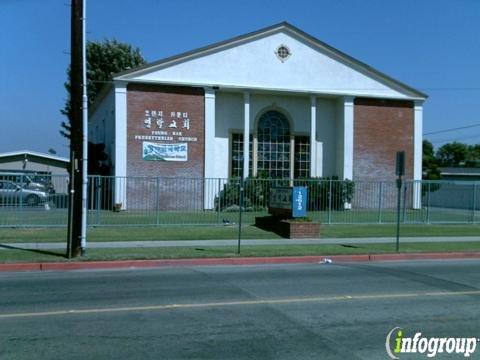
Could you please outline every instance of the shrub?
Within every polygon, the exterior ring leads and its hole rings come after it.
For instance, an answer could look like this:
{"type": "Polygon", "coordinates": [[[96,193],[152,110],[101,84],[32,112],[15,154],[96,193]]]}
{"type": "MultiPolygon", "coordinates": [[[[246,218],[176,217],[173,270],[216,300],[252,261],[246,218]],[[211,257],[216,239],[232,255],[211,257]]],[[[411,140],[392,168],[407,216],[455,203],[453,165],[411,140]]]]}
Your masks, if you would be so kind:
{"type": "Polygon", "coordinates": [[[240,179],[231,179],[225,184],[224,184],[223,188],[220,192],[215,198],[214,202],[216,210],[223,210],[230,207],[235,206],[233,205],[239,206],[240,202],[240,179]]]}
{"type": "MultiPolygon", "coordinates": [[[[257,211],[266,209],[268,206],[270,194],[270,190],[272,186],[288,186],[289,182],[288,180],[267,179],[250,177],[243,182],[244,190],[243,208],[249,208],[257,211]]],[[[230,179],[224,186],[219,195],[215,197],[215,208],[218,210],[223,210],[234,205],[239,206],[240,202],[240,189],[241,179],[230,179]]]]}
{"type": "Polygon", "coordinates": [[[354,182],[350,180],[341,180],[336,176],[333,177],[315,178],[304,179],[295,181],[295,185],[300,186],[306,186],[308,189],[308,211],[323,211],[329,209],[329,207],[333,210],[343,210],[345,203],[349,203],[352,201],[354,193],[354,182]]]}
{"type": "MultiPolygon", "coordinates": [[[[296,186],[306,186],[308,189],[308,211],[327,210],[330,205],[332,210],[342,210],[345,203],[351,202],[354,194],[354,182],[349,180],[340,180],[335,176],[331,178],[311,178],[294,180],[293,184],[296,186]]],[[[287,179],[252,178],[244,180],[244,197],[243,208],[250,208],[256,211],[263,210],[268,207],[270,195],[270,189],[273,187],[288,187],[292,183],[287,179]]],[[[225,184],[223,188],[215,199],[215,208],[218,210],[223,210],[234,205],[239,206],[240,202],[240,185],[241,179],[231,179],[225,184]]]]}

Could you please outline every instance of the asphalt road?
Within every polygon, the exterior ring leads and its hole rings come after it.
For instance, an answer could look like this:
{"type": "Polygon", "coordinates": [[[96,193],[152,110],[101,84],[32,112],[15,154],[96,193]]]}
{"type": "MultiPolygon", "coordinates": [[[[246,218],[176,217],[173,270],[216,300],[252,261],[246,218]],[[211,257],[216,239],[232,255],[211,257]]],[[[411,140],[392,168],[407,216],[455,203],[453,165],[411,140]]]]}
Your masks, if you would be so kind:
{"type": "MultiPolygon", "coordinates": [[[[354,264],[189,267],[134,270],[27,273],[0,273],[0,359],[294,359],[387,359],[385,340],[388,332],[399,325],[409,337],[419,331],[426,336],[451,337],[480,337],[480,260],[430,261],[354,264]]],[[[480,358],[480,343],[470,359],[480,358]]],[[[447,358],[464,359],[463,355],[451,355],[447,358]]],[[[410,358],[402,353],[400,359],[410,358]]],[[[415,359],[428,357],[416,355],[415,359]]]]}

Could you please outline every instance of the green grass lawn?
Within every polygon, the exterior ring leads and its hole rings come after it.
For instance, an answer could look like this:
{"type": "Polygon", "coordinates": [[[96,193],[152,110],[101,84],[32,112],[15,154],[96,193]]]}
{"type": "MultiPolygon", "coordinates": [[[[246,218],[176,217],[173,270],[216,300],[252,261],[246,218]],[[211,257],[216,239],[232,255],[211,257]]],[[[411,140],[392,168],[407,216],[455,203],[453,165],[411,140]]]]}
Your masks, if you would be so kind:
{"type": "MultiPolygon", "coordinates": [[[[186,211],[174,211],[132,210],[119,212],[90,210],[88,214],[88,225],[93,226],[156,225],[221,225],[226,221],[232,223],[239,223],[239,212],[218,212],[210,210],[186,211]]],[[[56,209],[46,210],[42,208],[12,208],[0,208],[0,227],[17,226],[67,226],[67,209],[56,209]]],[[[369,224],[396,223],[396,211],[392,209],[384,209],[380,211],[373,209],[354,209],[343,211],[313,211],[308,214],[314,221],[319,221],[323,224],[369,224]]],[[[429,223],[464,223],[475,222],[480,223],[480,211],[449,209],[431,208],[419,210],[408,209],[401,213],[401,221],[406,224],[429,223]]],[[[267,211],[243,212],[243,224],[251,224],[255,223],[255,217],[267,215],[267,211]]]]}
{"type": "MultiPolygon", "coordinates": [[[[123,241],[146,240],[203,240],[234,239],[238,238],[238,226],[231,225],[227,226],[170,226],[148,227],[106,227],[88,228],[88,241],[123,241]]],[[[322,225],[320,238],[348,238],[371,237],[395,237],[396,226],[392,224],[374,224],[370,225],[322,225]]],[[[0,228],[0,243],[41,242],[66,242],[66,228],[0,228]]],[[[476,236],[480,236],[480,225],[401,225],[401,236],[476,236]]],[[[274,233],[262,230],[253,226],[247,225],[242,228],[242,239],[274,239],[280,237],[274,233]]]]}
{"type": "MultiPolygon", "coordinates": [[[[227,257],[239,257],[236,253],[236,247],[227,246],[212,248],[185,247],[177,248],[136,248],[114,249],[90,249],[85,257],[73,259],[79,261],[110,260],[157,259],[196,258],[227,257]]],[[[242,246],[240,256],[250,257],[261,256],[305,256],[309,255],[324,256],[334,255],[365,254],[395,253],[395,246],[393,242],[389,244],[359,244],[354,246],[330,245],[301,245],[283,246],[279,245],[263,246],[242,246]]],[[[70,261],[64,258],[64,253],[59,251],[17,250],[1,250],[0,255],[0,263],[21,262],[37,262],[70,261]]],[[[456,242],[454,243],[411,243],[401,244],[401,252],[406,253],[437,252],[472,251],[480,251],[480,242],[456,242]]]]}

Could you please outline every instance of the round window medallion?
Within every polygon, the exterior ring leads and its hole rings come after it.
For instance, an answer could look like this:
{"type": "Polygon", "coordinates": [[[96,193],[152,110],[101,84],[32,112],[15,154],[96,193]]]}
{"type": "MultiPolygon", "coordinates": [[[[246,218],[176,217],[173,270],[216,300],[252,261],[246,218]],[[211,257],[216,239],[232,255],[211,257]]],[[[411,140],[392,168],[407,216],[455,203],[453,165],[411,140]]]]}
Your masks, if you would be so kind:
{"type": "Polygon", "coordinates": [[[280,45],[275,52],[275,53],[279,59],[283,62],[288,59],[291,55],[290,49],[285,45],[280,45]]]}

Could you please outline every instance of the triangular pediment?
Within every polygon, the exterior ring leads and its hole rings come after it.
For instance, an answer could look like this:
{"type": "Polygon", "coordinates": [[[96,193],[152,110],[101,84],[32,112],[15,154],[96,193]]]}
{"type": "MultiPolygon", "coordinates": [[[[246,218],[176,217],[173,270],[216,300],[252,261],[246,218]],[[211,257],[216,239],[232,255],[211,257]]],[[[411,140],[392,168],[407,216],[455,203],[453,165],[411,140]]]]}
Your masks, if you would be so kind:
{"type": "Polygon", "coordinates": [[[260,89],[282,91],[303,92],[359,96],[371,96],[413,99],[425,99],[426,95],[386,75],[316,39],[287,23],[282,23],[265,29],[183,54],[155,62],[117,75],[114,79],[132,82],[161,83],[200,86],[214,86],[230,88],[260,89]],[[278,50],[281,46],[287,48],[290,54],[285,60],[279,56],[278,50]]]}

